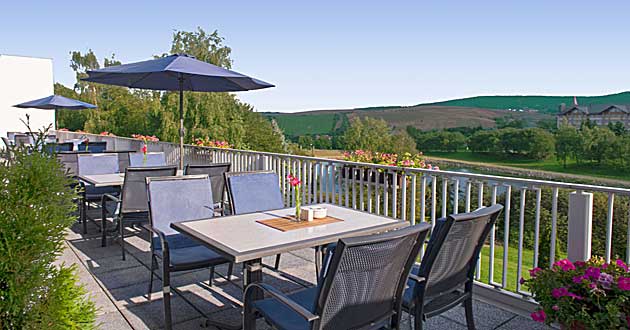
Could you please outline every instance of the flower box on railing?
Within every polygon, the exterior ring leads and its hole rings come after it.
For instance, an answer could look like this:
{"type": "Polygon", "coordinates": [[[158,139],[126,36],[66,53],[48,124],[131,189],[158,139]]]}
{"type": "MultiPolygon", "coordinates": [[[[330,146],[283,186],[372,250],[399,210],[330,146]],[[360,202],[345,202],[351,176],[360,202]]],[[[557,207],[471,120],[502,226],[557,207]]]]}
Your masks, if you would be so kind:
{"type": "Polygon", "coordinates": [[[340,170],[341,172],[341,176],[343,179],[354,180],[358,182],[363,178],[363,182],[375,184],[384,185],[386,181],[388,186],[392,186],[395,178],[398,186],[402,185],[402,175],[399,173],[389,172],[385,172],[382,170],[375,169],[371,169],[371,176],[370,173],[370,168],[366,167],[349,165],[344,165],[340,170]]]}

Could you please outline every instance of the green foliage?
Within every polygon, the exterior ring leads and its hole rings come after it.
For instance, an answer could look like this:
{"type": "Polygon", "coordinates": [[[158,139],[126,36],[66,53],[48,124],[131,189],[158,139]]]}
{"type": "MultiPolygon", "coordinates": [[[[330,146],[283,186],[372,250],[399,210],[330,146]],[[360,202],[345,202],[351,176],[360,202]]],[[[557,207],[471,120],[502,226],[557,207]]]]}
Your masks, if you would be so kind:
{"type": "Polygon", "coordinates": [[[414,136],[419,150],[426,151],[442,151],[455,152],[461,149],[465,149],[467,141],[465,135],[456,131],[454,132],[443,130],[441,131],[437,131],[425,132],[417,131],[414,136]]]}
{"type": "MultiPolygon", "coordinates": [[[[179,93],[141,90],[132,90],[122,87],[88,83],[77,80],[87,75],[84,71],[100,67],[96,56],[91,50],[86,53],[72,52],[71,67],[76,71],[77,81],[73,91],[58,84],[55,91],[97,105],[99,109],[82,111],[62,111],[60,118],[60,126],[72,129],[80,129],[96,134],[105,131],[121,136],[131,136],[132,134],[155,135],[162,141],[179,142],[179,93]]],[[[264,151],[282,151],[282,136],[278,131],[273,129],[272,124],[258,113],[254,112],[251,106],[238,100],[234,95],[227,93],[210,93],[184,92],[184,113],[185,143],[191,143],[197,138],[204,138],[227,141],[236,148],[254,149],[264,151]]],[[[187,53],[199,59],[228,69],[232,66],[231,51],[217,31],[208,33],[199,28],[195,32],[179,31],[174,32],[170,53],[187,53]]],[[[104,60],[104,66],[120,64],[113,56],[104,60]]]]}
{"type": "Polygon", "coordinates": [[[317,135],[322,134],[332,134],[335,130],[337,126],[341,126],[343,123],[341,117],[345,118],[346,116],[342,114],[323,112],[325,113],[308,113],[304,114],[280,113],[266,113],[265,116],[270,119],[275,119],[283,130],[287,136],[317,135]]]}
{"type": "Polygon", "coordinates": [[[78,196],[71,186],[72,181],[64,174],[61,164],[54,157],[22,148],[13,150],[13,157],[10,164],[0,164],[0,329],[92,329],[95,315],[94,305],[84,297],[84,290],[76,285],[73,269],[63,266],[56,266],[52,263],[62,251],[65,231],[76,219],[70,213],[77,207],[73,200],[78,196]]]}
{"type": "Polygon", "coordinates": [[[415,141],[410,137],[408,133],[404,131],[392,133],[386,122],[381,119],[376,119],[369,117],[360,118],[356,117],[350,121],[350,125],[341,138],[343,146],[346,150],[369,150],[374,152],[403,154],[406,152],[413,153],[417,152],[415,145],[415,141]]]}
{"type": "Polygon", "coordinates": [[[554,136],[550,133],[540,128],[528,128],[524,129],[510,128],[506,128],[493,131],[479,131],[472,135],[469,142],[470,149],[474,152],[501,153],[506,156],[518,156],[526,159],[541,160],[545,159],[553,154],[555,146],[554,136]]]}

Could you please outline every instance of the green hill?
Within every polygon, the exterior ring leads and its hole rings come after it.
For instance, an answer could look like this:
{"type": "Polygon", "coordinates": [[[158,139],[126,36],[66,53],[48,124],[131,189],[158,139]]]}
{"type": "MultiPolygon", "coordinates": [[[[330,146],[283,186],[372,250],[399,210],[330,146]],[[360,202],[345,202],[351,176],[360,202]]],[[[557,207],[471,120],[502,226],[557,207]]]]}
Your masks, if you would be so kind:
{"type": "MultiPolygon", "coordinates": [[[[392,126],[401,128],[410,125],[423,130],[465,126],[474,127],[480,126],[493,128],[495,119],[501,117],[508,117],[521,118],[532,124],[542,119],[553,119],[553,114],[557,113],[560,103],[573,104],[573,96],[478,96],[439,102],[419,104],[415,106],[387,106],[332,110],[319,110],[288,113],[267,112],[263,114],[268,118],[276,120],[285,133],[290,136],[331,134],[344,125],[352,118],[367,116],[384,119],[392,126]],[[530,109],[535,111],[517,111],[530,109]]],[[[621,93],[599,96],[577,96],[578,104],[630,104],[630,91],[621,93]]]]}
{"type": "MultiPolygon", "coordinates": [[[[573,96],[479,96],[475,97],[465,98],[439,102],[420,104],[421,105],[430,105],[453,106],[494,109],[531,109],[538,110],[542,112],[555,114],[558,110],[558,106],[562,103],[569,105],[573,104],[573,96]]],[[[577,100],[579,104],[630,104],[630,92],[621,92],[621,93],[599,96],[577,96],[577,100]]]]}

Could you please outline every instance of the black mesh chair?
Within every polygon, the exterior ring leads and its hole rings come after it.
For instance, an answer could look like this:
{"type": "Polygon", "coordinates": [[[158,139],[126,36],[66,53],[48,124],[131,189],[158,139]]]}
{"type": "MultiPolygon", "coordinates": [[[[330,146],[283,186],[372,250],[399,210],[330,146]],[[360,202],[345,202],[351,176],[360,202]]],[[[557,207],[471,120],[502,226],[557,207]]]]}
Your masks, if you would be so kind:
{"type": "Polygon", "coordinates": [[[475,329],[472,309],[473,297],[473,286],[475,269],[483,245],[503,208],[504,207],[499,204],[468,213],[451,215],[447,218],[438,220],[433,231],[420,265],[413,268],[403,298],[403,309],[415,317],[415,330],[423,329],[423,323],[426,319],[440,314],[460,304],[464,305],[468,329],[475,329]]]}
{"type": "MultiPolygon", "coordinates": [[[[77,175],[93,175],[118,173],[119,169],[118,154],[77,154],[77,175]]],[[[87,215],[91,205],[101,206],[101,199],[104,194],[117,195],[120,191],[119,187],[95,187],[94,185],[80,181],[82,188],[80,204],[80,218],[83,225],[83,234],[87,233],[87,220],[94,220],[87,215]]]]}
{"type": "Polygon", "coordinates": [[[86,151],[90,153],[102,153],[106,151],[107,146],[107,142],[105,141],[96,141],[94,142],[89,142],[87,143],[83,142],[78,145],[78,149],[76,150],[82,151],[86,151]]]}
{"type": "MultiPolygon", "coordinates": [[[[249,172],[228,172],[224,173],[226,186],[228,191],[231,213],[235,215],[281,209],[285,207],[279,184],[279,179],[277,174],[272,171],[251,171],[249,172]]],[[[280,253],[276,257],[274,268],[278,270],[280,262],[280,253]]]]}
{"type": "Polygon", "coordinates": [[[177,166],[161,166],[159,167],[144,167],[140,168],[128,167],[125,172],[125,177],[121,193],[119,198],[110,194],[104,194],[102,198],[102,220],[101,224],[102,238],[102,246],[106,246],[107,234],[107,223],[106,219],[108,214],[114,215],[114,220],[119,233],[121,249],[122,259],[125,260],[125,248],[124,239],[125,227],[131,225],[140,225],[149,222],[147,191],[146,186],[146,177],[152,177],[175,176],[177,172],[177,166]]]}
{"type": "Polygon", "coordinates": [[[44,151],[49,154],[51,154],[68,151],[72,151],[75,145],[71,142],[66,142],[64,143],[48,143],[44,145],[44,151]]]}
{"type": "Polygon", "coordinates": [[[146,167],[163,166],[167,166],[165,155],[163,152],[151,152],[146,154],[146,157],[143,153],[139,152],[140,153],[128,153],[129,162],[129,166],[134,167],[146,167]]]}
{"type": "MultiPolygon", "coordinates": [[[[152,233],[151,250],[151,273],[148,296],[151,295],[154,272],[158,267],[158,259],[162,259],[162,274],[165,323],[167,330],[172,328],[170,297],[171,289],[177,293],[177,289],[170,287],[170,273],[174,272],[205,268],[210,268],[210,275],[209,284],[212,284],[213,270],[215,266],[227,263],[229,264],[228,274],[232,273],[232,264],[216,252],[169,227],[173,223],[213,217],[212,192],[209,177],[205,176],[191,176],[147,178],[147,187],[149,204],[150,224],[149,229],[152,233]]],[[[183,295],[179,294],[184,299],[183,295]]]]}
{"type": "Polygon", "coordinates": [[[380,234],[339,240],[331,257],[327,273],[323,279],[322,283],[318,286],[287,295],[264,283],[252,283],[245,289],[244,312],[244,330],[255,329],[257,315],[261,316],[275,328],[296,330],[311,329],[379,329],[383,327],[398,329],[400,324],[402,296],[410,270],[431,227],[426,223],[380,234]],[[259,300],[254,300],[260,290],[268,294],[270,298],[259,300]]]}
{"type": "Polygon", "coordinates": [[[231,165],[230,163],[215,163],[213,164],[196,165],[188,164],[184,170],[184,175],[201,175],[205,174],[209,176],[212,186],[213,199],[215,212],[225,216],[225,208],[226,204],[225,195],[225,179],[224,174],[230,171],[231,165]]]}

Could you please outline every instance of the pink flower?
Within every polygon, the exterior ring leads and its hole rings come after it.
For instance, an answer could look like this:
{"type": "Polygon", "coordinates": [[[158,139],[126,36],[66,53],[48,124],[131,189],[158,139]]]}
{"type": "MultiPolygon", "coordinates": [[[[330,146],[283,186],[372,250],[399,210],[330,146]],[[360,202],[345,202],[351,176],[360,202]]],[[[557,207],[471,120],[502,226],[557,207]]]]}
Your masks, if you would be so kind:
{"type": "Polygon", "coordinates": [[[557,266],[563,270],[561,271],[566,271],[575,270],[575,267],[572,262],[567,259],[561,259],[563,260],[556,261],[553,265],[554,267],[557,266]]]}
{"type": "Polygon", "coordinates": [[[583,261],[577,261],[574,263],[576,267],[583,267],[587,264],[583,261]]]}
{"type": "Polygon", "coordinates": [[[572,281],[577,284],[583,283],[582,282],[583,280],[587,278],[584,276],[576,276],[572,278],[572,281]]]}
{"type": "Polygon", "coordinates": [[[599,268],[595,267],[590,267],[586,269],[584,276],[586,276],[592,279],[595,279],[600,277],[601,271],[599,268]]]}
{"type": "Polygon", "coordinates": [[[141,151],[143,154],[147,154],[148,149],[146,144],[142,146],[141,151]]]}
{"type": "Polygon", "coordinates": [[[544,322],[546,318],[546,314],[545,314],[544,310],[541,309],[530,314],[530,315],[532,319],[533,320],[537,322],[544,322]]]}
{"type": "Polygon", "coordinates": [[[525,282],[525,279],[521,277],[519,281],[519,282],[522,286],[525,282]]]}
{"type": "Polygon", "coordinates": [[[437,166],[434,166],[433,169],[434,170],[438,171],[439,170],[441,169],[437,166]]]}
{"type": "Polygon", "coordinates": [[[561,308],[557,305],[553,305],[552,308],[554,311],[557,311],[561,308]]]}
{"type": "Polygon", "coordinates": [[[624,272],[629,272],[629,268],[622,260],[618,259],[616,261],[617,266],[618,266],[623,269],[626,271],[624,272]]]}
{"type": "Polygon", "coordinates": [[[618,280],[618,283],[617,283],[620,290],[626,291],[630,291],[630,277],[625,277],[621,276],[618,280]]]}
{"type": "Polygon", "coordinates": [[[538,274],[539,273],[543,271],[540,267],[536,267],[536,268],[529,270],[530,277],[535,278],[538,274]]]}
{"type": "Polygon", "coordinates": [[[562,297],[569,297],[573,298],[577,300],[582,300],[583,298],[582,297],[568,291],[569,290],[565,287],[562,287],[558,288],[554,288],[552,291],[552,297],[556,299],[558,299],[562,297]]]}
{"type": "Polygon", "coordinates": [[[301,184],[302,183],[299,179],[299,178],[294,176],[290,174],[287,177],[291,186],[295,187],[301,184]]]}

